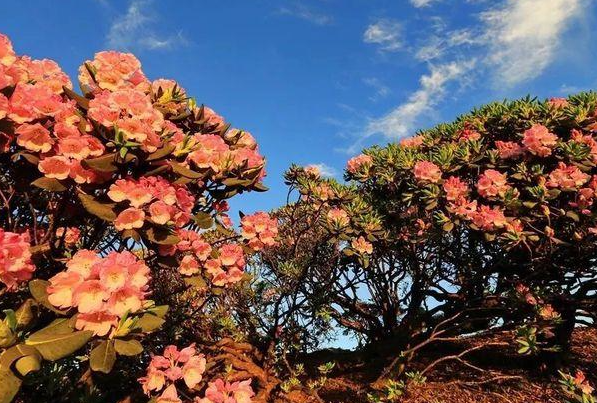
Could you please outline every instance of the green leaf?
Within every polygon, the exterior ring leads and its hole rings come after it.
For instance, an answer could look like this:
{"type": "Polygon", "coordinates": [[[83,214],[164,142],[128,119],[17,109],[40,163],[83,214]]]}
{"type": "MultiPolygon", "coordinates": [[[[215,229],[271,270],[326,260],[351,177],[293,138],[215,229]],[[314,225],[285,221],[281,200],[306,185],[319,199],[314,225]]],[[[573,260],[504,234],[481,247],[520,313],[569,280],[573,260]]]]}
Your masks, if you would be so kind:
{"type": "Polygon", "coordinates": [[[261,182],[257,182],[259,183],[255,183],[252,187],[252,190],[259,192],[265,192],[269,190],[269,188],[262,183],[261,182]]]}
{"type": "Polygon", "coordinates": [[[18,344],[7,349],[0,354],[0,371],[9,370],[14,362],[20,358],[28,355],[32,355],[39,354],[36,349],[30,346],[23,344],[18,344]]]}
{"type": "Polygon", "coordinates": [[[41,189],[53,192],[60,192],[64,191],[68,188],[61,183],[61,182],[54,178],[49,178],[44,176],[37,179],[30,184],[41,189]]]}
{"type": "Polygon", "coordinates": [[[78,191],[78,196],[84,208],[91,214],[97,217],[109,222],[113,222],[116,218],[116,214],[113,209],[115,205],[114,203],[106,203],[98,202],[94,197],[78,191]]]}
{"type": "Polygon", "coordinates": [[[573,221],[578,222],[580,221],[580,217],[579,216],[576,212],[570,210],[566,212],[566,216],[572,219],[573,221]]]}
{"type": "Polygon", "coordinates": [[[164,245],[175,245],[181,241],[178,236],[169,232],[167,229],[151,227],[144,232],[146,238],[150,241],[157,244],[164,245]]]}
{"type": "Polygon", "coordinates": [[[37,315],[38,307],[34,299],[27,299],[17,310],[15,313],[16,323],[16,328],[20,330],[28,327],[37,315]]]}
{"type": "Polygon", "coordinates": [[[43,330],[32,334],[25,342],[28,345],[35,347],[43,357],[45,360],[54,361],[63,358],[75,352],[81,348],[90,340],[94,333],[90,331],[79,331],[68,333],[51,334],[46,331],[43,330]]]}
{"type": "Polygon", "coordinates": [[[184,278],[184,282],[188,285],[198,289],[202,289],[206,288],[207,284],[205,280],[200,276],[191,276],[193,277],[188,277],[184,278]]]}
{"type": "Polygon", "coordinates": [[[169,309],[169,306],[167,305],[160,305],[150,308],[148,311],[161,318],[164,318],[166,315],[169,309]]]}
{"type": "Polygon", "coordinates": [[[12,331],[16,330],[17,325],[17,321],[15,311],[11,309],[7,309],[3,311],[6,315],[4,321],[12,331]]]}
{"type": "Polygon", "coordinates": [[[16,336],[10,328],[10,326],[4,321],[0,321],[0,348],[4,348],[12,346],[16,341],[16,336]]]}
{"type": "Polygon", "coordinates": [[[170,143],[166,143],[163,147],[148,155],[146,159],[146,161],[152,161],[161,159],[169,155],[174,151],[175,147],[174,145],[170,143]]]}
{"type": "Polygon", "coordinates": [[[134,356],[139,354],[143,351],[143,347],[140,342],[134,339],[129,340],[117,339],[114,342],[114,347],[117,353],[121,355],[130,356],[134,356]]]}
{"type": "Polygon", "coordinates": [[[63,86],[63,90],[66,96],[75,101],[79,107],[85,110],[88,110],[89,106],[89,100],[86,98],[78,94],[69,88],[65,86],[63,86]]]}
{"type": "Polygon", "coordinates": [[[19,391],[21,384],[21,380],[17,377],[9,370],[0,370],[0,403],[10,403],[19,391]]]}
{"type": "Polygon", "coordinates": [[[118,167],[115,163],[115,153],[111,153],[95,158],[81,161],[82,166],[87,169],[92,169],[96,171],[103,172],[108,172],[108,173],[117,171],[118,167]]]}
{"type": "Polygon", "coordinates": [[[139,319],[136,325],[139,330],[140,328],[142,332],[151,332],[158,329],[165,323],[164,319],[158,316],[151,313],[144,313],[139,319]]]}
{"type": "Polygon", "coordinates": [[[48,281],[37,279],[33,279],[35,280],[30,281],[28,285],[31,294],[36,301],[43,306],[52,311],[59,314],[65,314],[68,310],[62,310],[58,309],[51,304],[48,300],[47,288],[50,283],[48,281]]]}
{"type": "Polygon", "coordinates": [[[251,184],[252,182],[251,180],[235,178],[227,178],[222,181],[222,183],[226,186],[232,187],[239,186],[247,186],[251,184]]]}
{"type": "Polygon", "coordinates": [[[25,160],[34,165],[37,166],[39,162],[39,158],[36,156],[28,153],[22,152],[18,153],[17,153],[12,157],[23,157],[25,160]]]}
{"type": "Polygon", "coordinates": [[[209,213],[203,212],[198,212],[194,217],[194,222],[202,229],[208,229],[212,227],[214,222],[213,218],[209,213]]]}
{"type": "Polygon", "coordinates": [[[25,376],[31,372],[37,372],[41,367],[41,357],[37,354],[32,354],[34,355],[29,355],[22,357],[17,360],[15,364],[15,368],[21,375],[25,376]]]}
{"type": "Polygon", "coordinates": [[[204,175],[198,172],[192,170],[176,162],[170,162],[170,166],[172,167],[173,171],[184,177],[192,179],[200,179],[204,177],[204,175]]]}
{"type": "Polygon", "coordinates": [[[112,369],[116,360],[116,353],[113,340],[104,340],[92,350],[90,354],[90,366],[93,371],[107,373],[111,372],[112,369]]]}

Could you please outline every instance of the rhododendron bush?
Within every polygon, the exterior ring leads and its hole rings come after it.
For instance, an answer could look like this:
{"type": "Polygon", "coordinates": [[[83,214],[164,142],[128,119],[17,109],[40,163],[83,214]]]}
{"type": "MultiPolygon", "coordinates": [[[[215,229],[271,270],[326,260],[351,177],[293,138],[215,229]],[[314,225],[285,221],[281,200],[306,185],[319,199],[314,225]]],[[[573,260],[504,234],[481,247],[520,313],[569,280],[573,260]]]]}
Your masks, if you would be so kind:
{"type": "Polygon", "coordinates": [[[23,401],[54,393],[47,401],[78,400],[76,393],[97,393],[106,401],[115,401],[142,388],[160,402],[182,401],[176,388],[180,379],[186,387],[184,401],[248,403],[254,394],[249,373],[242,379],[228,379],[230,373],[215,374],[214,363],[206,370],[209,358],[199,345],[175,346],[193,341],[218,342],[221,333],[209,327],[226,316],[223,303],[227,292],[243,281],[246,262],[253,253],[276,244],[277,222],[264,213],[243,216],[240,233],[234,229],[225,200],[245,191],[263,191],[264,161],[250,133],[233,128],[209,107],[197,104],[175,80],[148,80],[133,54],[101,51],[79,67],[80,94],[74,90],[71,80],[54,61],[33,59],[16,54],[8,37],[0,36],[0,308],[5,312],[0,327],[0,402],[23,401]],[[139,384],[116,387],[107,374],[120,374],[121,380],[139,375],[148,367],[139,384]],[[50,387],[49,379],[61,378],[73,381],[67,388],[50,387]]]}
{"type": "MultiPolygon", "coordinates": [[[[597,229],[596,193],[597,189],[597,94],[585,93],[568,98],[543,101],[528,99],[486,105],[448,124],[443,124],[386,147],[372,147],[347,162],[346,185],[320,176],[314,167],[291,167],[285,178],[294,201],[272,213],[280,221],[278,245],[259,254],[261,283],[250,300],[266,313],[270,321],[261,324],[269,342],[288,346],[277,353],[282,361],[294,351],[313,346],[337,325],[373,348],[392,349],[394,357],[379,377],[402,376],[421,349],[472,334],[479,336],[509,335],[511,353],[529,357],[529,366],[548,368],[561,365],[569,349],[572,333],[576,326],[595,326],[597,299],[596,239],[597,229]]],[[[471,365],[467,357],[481,346],[447,357],[423,369],[423,375],[440,363],[452,361],[471,365]]],[[[495,378],[495,372],[478,368],[481,383],[495,378]]],[[[484,346],[488,352],[494,344],[484,346]]]]}

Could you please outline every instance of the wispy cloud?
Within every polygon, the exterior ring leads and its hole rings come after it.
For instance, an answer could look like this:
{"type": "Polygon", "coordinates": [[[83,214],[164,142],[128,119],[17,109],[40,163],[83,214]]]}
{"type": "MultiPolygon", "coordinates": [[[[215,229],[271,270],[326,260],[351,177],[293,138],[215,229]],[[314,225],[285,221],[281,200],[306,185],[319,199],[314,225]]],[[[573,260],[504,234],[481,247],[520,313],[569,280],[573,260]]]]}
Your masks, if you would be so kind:
{"type": "Polygon", "coordinates": [[[445,95],[447,85],[462,78],[465,74],[471,71],[475,63],[474,59],[463,62],[453,62],[436,66],[432,66],[429,74],[423,75],[420,79],[420,88],[410,96],[406,102],[399,105],[389,113],[381,118],[372,120],[368,125],[364,136],[369,137],[376,134],[381,134],[390,139],[396,139],[407,136],[412,132],[422,116],[428,112],[432,111],[433,107],[442,101],[445,95]]]}
{"type": "Polygon", "coordinates": [[[372,101],[377,101],[388,96],[391,92],[390,88],[382,83],[378,78],[373,77],[363,78],[363,83],[370,87],[374,90],[374,94],[368,98],[372,101]]]}
{"type": "Polygon", "coordinates": [[[554,59],[563,34],[575,18],[581,15],[584,9],[582,0],[508,0],[505,5],[491,10],[482,14],[482,20],[485,25],[485,36],[488,47],[487,61],[493,67],[496,78],[501,82],[507,85],[512,85],[539,76],[554,59]]]}
{"type": "Polygon", "coordinates": [[[279,7],[278,12],[279,14],[293,16],[310,22],[317,25],[328,25],[333,22],[333,18],[321,12],[315,10],[301,3],[297,3],[287,6],[279,7]]]}
{"type": "Polygon", "coordinates": [[[403,45],[401,35],[402,28],[401,24],[397,21],[389,19],[381,19],[374,23],[369,25],[364,33],[363,38],[364,42],[379,45],[379,49],[383,51],[392,52],[401,49],[403,45]]]}
{"type": "Polygon", "coordinates": [[[158,18],[154,15],[152,0],[132,0],[129,5],[125,13],[115,18],[110,28],[106,38],[107,43],[110,48],[121,50],[129,50],[148,49],[152,50],[163,49],[170,49],[174,47],[184,45],[188,43],[182,31],[172,34],[164,34],[156,32],[155,27],[158,18]]]}
{"type": "Polygon", "coordinates": [[[432,33],[418,49],[413,49],[416,59],[428,63],[430,71],[420,78],[420,87],[403,102],[386,115],[370,120],[358,142],[374,135],[381,134],[390,140],[412,135],[424,117],[429,117],[445,98],[448,86],[465,84],[480,77],[490,78],[489,83],[498,88],[507,88],[537,77],[555,60],[565,32],[586,8],[582,5],[589,0],[504,0],[500,6],[491,8],[478,16],[478,23],[456,30],[449,30],[447,24],[433,22],[432,33]]]}
{"type": "Polygon", "coordinates": [[[324,163],[313,163],[306,166],[310,167],[314,167],[318,169],[321,175],[321,176],[326,177],[331,177],[329,178],[337,177],[339,173],[338,170],[324,163]]]}
{"type": "Polygon", "coordinates": [[[418,8],[430,6],[432,3],[438,1],[436,0],[410,0],[410,2],[413,6],[418,8]]]}

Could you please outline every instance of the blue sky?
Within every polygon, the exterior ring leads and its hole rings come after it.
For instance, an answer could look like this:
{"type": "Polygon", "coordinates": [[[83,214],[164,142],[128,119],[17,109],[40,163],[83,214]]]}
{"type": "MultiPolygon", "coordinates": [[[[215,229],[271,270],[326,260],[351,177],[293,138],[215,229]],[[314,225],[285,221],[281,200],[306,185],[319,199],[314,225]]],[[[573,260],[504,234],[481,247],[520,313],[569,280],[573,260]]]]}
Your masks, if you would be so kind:
{"type": "Polygon", "coordinates": [[[286,191],[280,174],[292,163],[322,165],[324,171],[339,178],[346,160],[366,145],[387,143],[454,117],[481,103],[531,94],[544,98],[597,87],[595,25],[597,18],[594,0],[250,0],[227,1],[88,0],[30,1],[4,3],[0,31],[10,36],[18,53],[55,59],[73,78],[80,63],[102,49],[130,50],[139,57],[148,78],[175,78],[200,102],[205,103],[227,118],[234,126],[253,132],[268,160],[268,193],[243,196],[234,206],[247,211],[272,208],[283,203],[286,191]]]}

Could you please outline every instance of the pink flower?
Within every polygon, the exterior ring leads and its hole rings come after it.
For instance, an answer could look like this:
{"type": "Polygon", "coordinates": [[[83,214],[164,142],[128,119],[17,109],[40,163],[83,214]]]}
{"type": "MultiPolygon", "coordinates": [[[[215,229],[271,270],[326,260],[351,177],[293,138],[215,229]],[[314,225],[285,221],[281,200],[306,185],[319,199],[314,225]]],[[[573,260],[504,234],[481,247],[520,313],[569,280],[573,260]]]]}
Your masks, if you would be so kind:
{"type": "Polygon", "coordinates": [[[64,242],[65,246],[70,247],[74,246],[79,240],[81,235],[80,230],[76,227],[59,227],[56,231],[56,238],[60,239],[64,238],[64,242]]]}
{"type": "Polygon", "coordinates": [[[567,165],[563,162],[559,162],[558,167],[550,173],[548,180],[545,184],[549,187],[562,188],[576,188],[580,187],[590,179],[590,175],[584,173],[577,167],[573,165],[567,165]]]}
{"type": "Polygon", "coordinates": [[[143,262],[138,260],[131,252],[112,252],[103,258],[97,256],[95,252],[87,250],[79,250],[66,264],[67,270],[56,275],[50,279],[50,285],[48,289],[48,300],[54,305],[61,308],[72,307],[77,308],[78,314],[75,328],[91,330],[97,335],[102,336],[107,334],[117,324],[119,319],[127,312],[133,314],[141,310],[145,299],[147,284],[149,280],[149,269],[143,262]]]}
{"type": "Polygon", "coordinates": [[[250,386],[251,379],[240,382],[228,383],[230,382],[225,382],[221,379],[217,379],[217,380],[208,384],[208,387],[205,392],[205,397],[198,402],[201,403],[251,403],[254,392],[250,386]]]}
{"type": "Polygon", "coordinates": [[[54,141],[50,136],[50,132],[45,127],[38,123],[34,124],[24,124],[20,126],[15,130],[15,134],[17,134],[17,144],[25,148],[30,151],[46,153],[51,150],[54,141]]]}
{"type": "Polygon", "coordinates": [[[69,177],[71,166],[71,162],[68,158],[60,156],[52,156],[41,160],[38,165],[39,171],[43,173],[46,177],[58,179],[63,180],[69,177]]]}
{"type": "Polygon", "coordinates": [[[369,254],[369,255],[373,253],[373,245],[369,242],[362,236],[360,236],[357,238],[352,240],[351,243],[352,248],[356,250],[358,253],[362,255],[369,254]]]}
{"type": "Polygon", "coordinates": [[[9,290],[14,290],[20,282],[31,279],[32,274],[35,270],[35,266],[31,263],[31,254],[29,249],[30,245],[30,239],[28,233],[19,234],[5,231],[0,228],[0,282],[4,283],[9,290]]]}
{"type": "Polygon", "coordinates": [[[114,51],[104,51],[95,54],[95,58],[91,61],[86,61],[87,67],[83,64],[79,69],[79,80],[83,88],[88,92],[98,92],[102,90],[107,90],[114,91],[120,89],[131,88],[138,89],[142,91],[149,91],[151,85],[144,75],[141,69],[141,64],[135,56],[129,53],[122,53],[114,51]],[[92,79],[88,69],[94,70],[94,79],[92,79]]]}
{"type": "Polygon", "coordinates": [[[74,291],[73,300],[80,313],[91,313],[101,311],[104,305],[104,300],[108,298],[109,294],[104,288],[101,282],[97,280],[86,280],[77,287],[74,291]]]}
{"type": "Polygon", "coordinates": [[[466,197],[469,192],[469,188],[467,184],[463,182],[460,178],[455,176],[450,176],[445,182],[444,180],[443,188],[446,193],[446,199],[449,201],[455,201],[462,197],[466,197]]]}
{"type": "Polygon", "coordinates": [[[404,147],[411,148],[415,148],[423,144],[424,140],[424,136],[412,136],[414,137],[405,138],[401,140],[399,144],[404,147]]]}
{"type": "Polygon", "coordinates": [[[199,272],[200,268],[199,263],[194,256],[190,255],[185,255],[182,260],[179,267],[179,272],[184,275],[189,276],[193,275],[199,272]]]}
{"type": "Polygon", "coordinates": [[[418,181],[423,182],[438,183],[441,179],[441,171],[439,167],[435,164],[431,162],[427,161],[418,161],[415,165],[413,169],[414,176],[418,181]]]}
{"type": "Polygon", "coordinates": [[[248,243],[253,250],[258,251],[267,246],[270,247],[275,245],[278,232],[277,220],[270,217],[266,212],[259,212],[252,215],[246,215],[241,220],[241,235],[248,243]]]}
{"type": "Polygon", "coordinates": [[[487,231],[492,231],[498,228],[502,228],[506,226],[507,220],[503,212],[500,208],[496,206],[492,208],[485,205],[481,205],[477,212],[472,214],[472,218],[473,224],[482,230],[487,231]]]}
{"type": "Polygon", "coordinates": [[[483,197],[487,198],[501,196],[499,197],[503,197],[507,191],[511,188],[507,183],[507,179],[506,175],[492,169],[485,170],[481,176],[479,176],[477,184],[477,190],[479,194],[483,197]]]}
{"type": "Polygon", "coordinates": [[[548,156],[552,153],[552,149],[556,146],[558,138],[555,134],[551,133],[546,127],[540,124],[536,124],[524,132],[522,144],[533,154],[542,157],[548,156]]]}
{"type": "Polygon", "coordinates": [[[145,216],[144,211],[136,208],[131,207],[119,213],[114,223],[115,228],[119,231],[134,229],[143,227],[145,216]]]}
{"type": "Polygon", "coordinates": [[[338,208],[333,208],[328,211],[327,216],[328,221],[332,224],[338,227],[344,227],[348,225],[350,221],[349,217],[347,212],[342,209],[338,208]]]}
{"type": "Polygon", "coordinates": [[[352,174],[356,174],[361,172],[368,171],[372,164],[373,160],[371,156],[363,154],[354,157],[349,160],[347,164],[347,171],[352,174]]]}
{"type": "Polygon", "coordinates": [[[551,106],[557,109],[560,109],[565,107],[568,106],[568,102],[566,98],[562,98],[554,97],[552,98],[550,98],[548,102],[551,106]]]}
{"type": "Polygon", "coordinates": [[[516,158],[524,154],[524,148],[519,144],[515,142],[496,141],[495,144],[499,152],[500,158],[505,159],[516,158]]]}
{"type": "Polygon", "coordinates": [[[79,330],[88,330],[93,332],[97,336],[104,336],[109,333],[112,328],[118,324],[118,317],[101,311],[83,314],[83,313],[78,314],[75,324],[75,328],[79,330]]]}
{"type": "Polygon", "coordinates": [[[156,403],[182,403],[182,401],[178,396],[178,394],[174,384],[171,384],[171,385],[167,387],[161,395],[157,398],[156,403]]]}
{"type": "Polygon", "coordinates": [[[164,350],[163,355],[154,355],[148,367],[146,376],[139,379],[145,393],[149,396],[152,391],[159,392],[167,385],[165,391],[171,390],[177,380],[182,379],[188,388],[192,389],[201,381],[206,368],[206,360],[204,354],[198,354],[193,343],[187,347],[179,351],[175,345],[169,345],[164,350]]]}
{"type": "Polygon", "coordinates": [[[69,308],[73,306],[73,290],[82,283],[83,279],[79,273],[75,272],[61,272],[49,279],[50,284],[47,289],[48,294],[48,301],[53,305],[60,308],[69,308]]]}
{"type": "Polygon", "coordinates": [[[0,64],[6,66],[10,66],[15,62],[17,58],[13,49],[12,44],[10,40],[6,35],[0,34],[0,64]]]}

